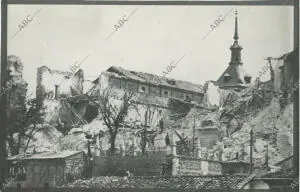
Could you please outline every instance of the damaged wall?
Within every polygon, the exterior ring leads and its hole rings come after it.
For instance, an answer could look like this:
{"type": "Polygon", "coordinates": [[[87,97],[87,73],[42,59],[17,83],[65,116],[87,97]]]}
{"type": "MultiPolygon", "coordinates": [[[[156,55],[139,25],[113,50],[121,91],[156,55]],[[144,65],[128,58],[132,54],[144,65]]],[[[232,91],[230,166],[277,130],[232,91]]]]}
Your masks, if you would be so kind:
{"type": "Polygon", "coordinates": [[[223,156],[226,159],[235,158],[235,153],[244,154],[242,158],[247,161],[249,161],[250,147],[250,130],[253,129],[254,133],[254,149],[253,155],[255,166],[263,166],[265,162],[266,148],[268,144],[268,150],[269,164],[271,165],[291,155],[292,153],[292,132],[293,112],[293,108],[291,103],[286,108],[282,110],[280,107],[279,98],[274,97],[272,100],[269,106],[268,106],[262,110],[257,114],[252,114],[252,117],[248,119],[240,130],[231,135],[227,145],[225,141],[224,138],[221,143],[228,146],[225,148],[227,148],[224,152],[229,154],[223,156]]]}
{"type": "Polygon", "coordinates": [[[271,64],[272,70],[274,73],[274,83],[275,91],[292,90],[295,86],[295,84],[299,84],[299,80],[296,77],[297,66],[299,65],[296,58],[299,51],[299,47],[293,51],[285,54],[278,58],[273,58],[269,61],[271,64]]]}
{"type": "MultiPolygon", "coordinates": [[[[152,83],[149,81],[145,81],[145,82],[132,79],[128,78],[116,73],[108,72],[103,72],[100,76],[99,87],[104,88],[109,87],[117,89],[126,90],[132,90],[134,91],[141,96],[147,97],[162,98],[172,98],[172,97],[184,100],[186,99],[190,99],[190,100],[195,102],[200,103],[203,101],[203,93],[195,92],[173,87],[169,87],[165,85],[161,85],[160,83],[152,83]]],[[[156,82],[160,82],[159,80],[156,82]]]]}
{"type": "Polygon", "coordinates": [[[140,156],[136,157],[128,156],[123,157],[113,156],[110,156],[106,157],[95,157],[94,160],[94,165],[95,169],[93,169],[93,175],[94,177],[101,176],[124,176],[126,175],[126,171],[128,171],[135,176],[158,176],[162,174],[162,167],[166,160],[166,156],[140,156]]]}
{"type": "Polygon", "coordinates": [[[53,99],[55,96],[56,90],[54,85],[58,85],[58,93],[61,97],[63,95],[67,96],[70,96],[80,94],[84,93],[83,92],[83,85],[84,77],[83,70],[79,69],[76,73],[67,72],[55,70],[51,70],[51,69],[45,66],[44,66],[37,68],[37,84],[36,93],[37,97],[42,99],[45,98],[53,99]]]}

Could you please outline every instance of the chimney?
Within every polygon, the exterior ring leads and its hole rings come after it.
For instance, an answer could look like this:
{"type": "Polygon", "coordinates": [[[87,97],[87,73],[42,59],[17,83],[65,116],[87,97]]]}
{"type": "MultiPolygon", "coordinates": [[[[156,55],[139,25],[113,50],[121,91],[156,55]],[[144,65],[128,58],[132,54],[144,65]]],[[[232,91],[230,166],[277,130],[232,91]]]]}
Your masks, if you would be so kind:
{"type": "Polygon", "coordinates": [[[57,101],[59,94],[58,93],[58,89],[59,85],[55,85],[55,98],[57,101]]]}

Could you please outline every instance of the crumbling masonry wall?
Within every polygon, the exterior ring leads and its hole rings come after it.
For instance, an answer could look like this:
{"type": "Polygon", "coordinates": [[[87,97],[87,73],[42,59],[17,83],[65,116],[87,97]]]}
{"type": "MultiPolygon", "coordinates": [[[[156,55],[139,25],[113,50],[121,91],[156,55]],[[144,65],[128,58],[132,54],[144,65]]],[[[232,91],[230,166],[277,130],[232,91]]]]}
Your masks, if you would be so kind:
{"type": "Polygon", "coordinates": [[[57,84],[58,88],[57,90],[59,95],[62,96],[70,96],[80,94],[84,93],[83,92],[83,85],[84,77],[83,70],[80,69],[75,73],[53,70],[45,66],[44,66],[37,68],[37,83],[36,94],[37,98],[43,99],[47,98],[52,99],[55,97],[56,90],[56,86],[57,84]]]}

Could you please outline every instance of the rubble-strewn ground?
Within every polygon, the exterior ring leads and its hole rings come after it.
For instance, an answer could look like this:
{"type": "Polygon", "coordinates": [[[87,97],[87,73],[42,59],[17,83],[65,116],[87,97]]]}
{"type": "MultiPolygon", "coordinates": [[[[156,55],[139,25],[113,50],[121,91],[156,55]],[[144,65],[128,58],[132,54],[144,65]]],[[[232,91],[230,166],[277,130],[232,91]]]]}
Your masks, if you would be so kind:
{"type": "Polygon", "coordinates": [[[113,176],[107,177],[97,177],[86,180],[78,180],[60,187],[66,187],[91,188],[129,188],[152,189],[157,188],[180,189],[225,189],[223,188],[232,189],[238,189],[244,186],[242,185],[253,178],[253,175],[214,175],[210,176],[206,176],[192,177],[187,176],[175,177],[117,177],[113,176]]]}
{"type": "MultiPolygon", "coordinates": [[[[230,154],[229,156],[233,157],[236,152],[241,152],[241,146],[245,155],[244,160],[249,160],[250,148],[249,146],[250,142],[250,130],[252,129],[254,133],[254,150],[253,154],[254,162],[256,166],[261,166],[265,163],[266,149],[268,145],[268,152],[269,164],[271,165],[285,158],[289,157],[292,153],[292,138],[293,106],[292,102],[285,107],[281,109],[280,102],[280,96],[272,98],[269,103],[264,101],[263,106],[260,111],[252,110],[253,106],[248,106],[248,108],[242,108],[242,111],[248,111],[244,115],[240,115],[239,118],[243,125],[241,128],[229,136],[229,143],[231,147],[226,149],[230,154]]],[[[243,102],[243,99],[237,99],[236,102],[243,102]]],[[[222,140],[221,144],[224,142],[222,140]]],[[[251,104],[255,105],[256,103],[251,104]]],[[[238,112],[241,114],[241,111],[238,112]]]]}
{"type": "Polygon", "coordinates": [[[47,125],[48,126],[45,126],[33,135],[33,137],[30,142],[28,148],[27,152],[32,152],[34,149],[36,152],[55,151],[59,148],[58,139],[63,136],[62,135],[55,127],[47,125]]]}

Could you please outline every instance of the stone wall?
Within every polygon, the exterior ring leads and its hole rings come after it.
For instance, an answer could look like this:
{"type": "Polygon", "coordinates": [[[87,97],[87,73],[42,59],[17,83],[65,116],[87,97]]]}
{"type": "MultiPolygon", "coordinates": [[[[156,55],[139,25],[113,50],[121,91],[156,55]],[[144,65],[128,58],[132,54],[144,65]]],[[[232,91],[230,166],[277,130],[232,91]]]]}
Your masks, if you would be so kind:
{"type": "Polygon", "coordinates": [[[244,162],[235,161],[231,162],[226,162],[222,163],[222,170],[223,174],[234,174],[249,173],[250,167],[250,163],[244,162]]]}
{"type": "Polygon", "coordinates": [[[181,156],[176,154],[176,145],[173,144],[170,151],[171,155],[168,155],[169,160],[168,160],[171,166],[171,174],[169,174],[173,176],[188,175],[192,176],[209,175],[213,175],[236,174],[242,174],[249,173],[250,164],[248,162],[235,160],[229,161],[220,161],[218,155],[212,153],[213,151],[205,148],[201,148],[198,142],[198,146],[196,148],[196,153],[194,157],[190,156],[181,156]]]}
{"type": "Polygon", "coordinates": [[[101,176],[125,176],[128,170],[132,175],[139,176],[157,176],[162,174],[162,169],[167,159],[165,155],[157,156],[112,156],[94,157],[93,175],[94,177],[101,176]]]}
{"type": "Polygon", "coordinates": [[[189,158],[185,157],[179,157],[179,167],[178,174],[181,175],[202,175],[203,173],[203,171],[201,165],[202,165],[200,160],[198,159],[189,158]]]}
{"type": "Polygon", "coordinates": [[[221,162],[204,159],[191,157],[181,156],[172,156],[172,174],[173,176],[182,175],[201,176],[199,175],[221,175],[222,173],[222,167],[221,162]]]}
{"type": "Polygon", "coordinates": [[[208,159],[207,163],[208,161],[208,174],[211,175],[219,175],[223,174],[222,171],[222,166],[221,162],[213,161],[209,161],[208,159]]]}
{"type": "Polygon", "coordinates": [[[201,148],[202,147],[206,147],[208,149],[212,149],[216,144],[219,138],[219,132],[217,128],[213,128],[209,129],[197,129],[196,132],[196,137],[200,139],[201,148]]]}

